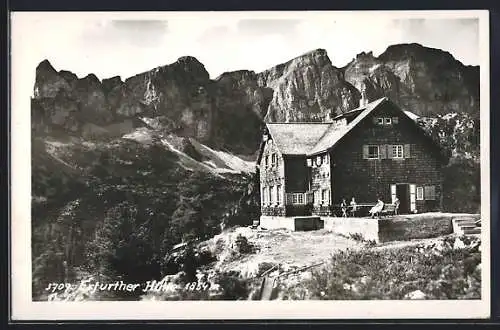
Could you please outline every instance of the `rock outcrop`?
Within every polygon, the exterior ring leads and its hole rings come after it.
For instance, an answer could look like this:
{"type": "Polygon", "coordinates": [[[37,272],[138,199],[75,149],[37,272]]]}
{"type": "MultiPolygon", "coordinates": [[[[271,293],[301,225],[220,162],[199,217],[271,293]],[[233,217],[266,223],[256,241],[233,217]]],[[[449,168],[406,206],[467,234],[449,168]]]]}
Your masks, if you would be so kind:
{"type": "Polygon", "coordinates": [[[32,105],[32,127],[36,133],[50,134],[57,131],[83,135],[92,130],[92,138],[121,133],[128,127],[134,128],[145,117],[152,121],[169,123],[164,128],[165,132],[193,138],[210,146],[236,153],[251,154],[257,149],[264,120],[274,122],[324,121],[359,106],[362,89],[369,101],[387,95],[406,110],[424,116],[454,112],[479,113],[479,68],[463,66],[449,53],[415,44],[393,45],[377,58],[371,52],[358,54],[347,66],[340,68],[333,66],[325,50],[317,49],[259,73],[245,70],[225,73],[212,80],[204,66],[194,57],[181,57],[176,62],[130,77],[124,81],[118,76],[100,81],[93,73],[81,78],[68,71],[57,71],[46,59],[37,66],[32,105]],[[121,124],[120,129],[107,129],[121,124]]]}
{"type": "Polygon", "coordinates": [[[418,44],[402,44],[391,46],[377,58],[371,52],[358,54],[355,59],[344,68],[345,74],[345,79],[359,89],[365,87],[370,101],[383,96],[388,96],[406,110],[422,116],[430,116],[454,112],[479,113],[479,67],[464,66],[449,53],[441,50],[424,47],[418,44]]]}
{"type": "Polygon", "coordinates": [[[325,121],[334,116],[359,106],[360,92],[349,83],[345,81],[341,70],[333,66],[324,49],[318,49],[296,58],[288,62],[265,71],[259,74],[259,84],[274,89],[274,94],[265,120],[273,122],[294,122],[325,121]]]}

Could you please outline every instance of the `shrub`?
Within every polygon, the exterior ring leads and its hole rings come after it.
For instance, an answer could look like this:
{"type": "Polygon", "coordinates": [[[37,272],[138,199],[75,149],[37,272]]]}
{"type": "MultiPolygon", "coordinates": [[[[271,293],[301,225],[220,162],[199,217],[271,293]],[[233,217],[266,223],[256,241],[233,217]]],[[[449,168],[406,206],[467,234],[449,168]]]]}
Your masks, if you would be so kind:
{"type": "Polygon", "coordinates": [[[238,234],[235,241],[237,251],[241,254],[247,254],[253,252],[254,248],[252,244],[250,243],[249,242],[247,238],[241,234],[238,234]]]}
{"type": "Polygon", "coordinates": [[[428,299],[479,299],[481,288],[480,264],[481,260],[478,241],[468,242],[465,248],[457,249],[442,239],[439,244],[411,246],[401,248],[377,250],[365,248],[359,251],[342,251],[333,255],[331,261],[321,269],[313,271],[311,279],[289,289],[285,296],[289,299],[331,299],[335,300],[362,299],[402,299],[412,291],[422,290],[428,299]]]}

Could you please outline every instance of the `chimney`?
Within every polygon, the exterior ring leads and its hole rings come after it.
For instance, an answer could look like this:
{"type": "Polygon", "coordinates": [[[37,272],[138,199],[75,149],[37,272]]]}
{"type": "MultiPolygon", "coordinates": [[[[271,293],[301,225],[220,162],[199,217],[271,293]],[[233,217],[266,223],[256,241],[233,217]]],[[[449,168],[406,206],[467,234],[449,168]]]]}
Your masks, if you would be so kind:
{"type": "Polygon", "coordinates": [[[267,142],[267,141],[269,138],[269,133],[267,129],[264,129],[263,131],[262,140],[263,142],[267,142]]]}

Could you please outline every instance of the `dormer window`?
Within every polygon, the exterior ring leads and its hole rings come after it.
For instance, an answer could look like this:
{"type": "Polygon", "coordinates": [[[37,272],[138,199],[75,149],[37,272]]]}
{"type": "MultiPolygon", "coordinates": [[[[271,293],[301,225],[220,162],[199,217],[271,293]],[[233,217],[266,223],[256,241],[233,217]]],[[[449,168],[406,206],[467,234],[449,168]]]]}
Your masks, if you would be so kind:
{"type": "Polygon", "coordinates": [[[378,125],[383,126],[389,126],[393,124],[393,123],[397,123],[397,121],[397,117],[394,117],[396,120],[392,120],[394,119],[391,117],[376,117],[378,118],[374,118],[374,122],[378,125]]]}

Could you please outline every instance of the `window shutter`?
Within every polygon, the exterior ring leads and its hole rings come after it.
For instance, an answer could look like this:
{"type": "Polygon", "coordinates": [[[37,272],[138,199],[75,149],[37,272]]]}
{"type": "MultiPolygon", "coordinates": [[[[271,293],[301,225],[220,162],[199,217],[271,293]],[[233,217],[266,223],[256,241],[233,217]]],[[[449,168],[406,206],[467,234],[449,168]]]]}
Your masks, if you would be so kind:
{"type": "Polygon", "coordinates": [[[411,212],[415,212],[416,210],[416,185],[414,184],[410,184],[410,210],[411,212]]]}
{"type": "Polygon", "coordinates": [[[398,124],[398,117],[392,117],[392,120],[393,124],[398,124]]]}
{"type": "Polygon", "coordinates": [[[385,159],[388,158],[387,155],[387,145],[380,145],[379,147],[380,153],[380,157],[381,159],[385,159]]]}
{"type": "Polygon", "coordinates": [[[391,145],[387,145],[387,158],[390,159],[394,157],[392,157],[393,155],[393,146],[391,145]]]}
{"type": "Polygon", "coordinates": [[[396,197],[396,186],[395,184],[391,184],[391,199],[393,204],[394,204],[396,197]]]}
{"type": "Polygon", "coordinates": [[[309,192],[311,193],[307,193],[307,204],[312,204],[313,202],[313,193],[309,192]]]}
{"type": "Polygon", "coordinates": [[[410,152],[410,144],[405,144],[404,147],[404,158],[409,158],[411,157],[410,152]]]}
{"type": "Polygon", "coordinates": [[[368,145],[363,145],[363,159],[368,159],[369,153],[368,149],[368,145]]]}

